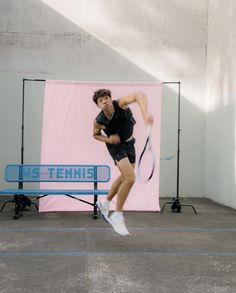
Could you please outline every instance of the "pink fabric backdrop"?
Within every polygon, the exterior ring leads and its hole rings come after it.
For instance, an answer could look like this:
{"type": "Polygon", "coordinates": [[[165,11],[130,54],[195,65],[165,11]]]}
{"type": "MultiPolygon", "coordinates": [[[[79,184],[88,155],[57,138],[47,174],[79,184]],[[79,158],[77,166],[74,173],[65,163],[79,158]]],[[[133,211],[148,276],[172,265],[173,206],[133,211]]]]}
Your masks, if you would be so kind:
{"type": "MultiPolygon", "coordinates": [[[[41,158],[41,164],[107,164],[111,166],[111,180],[113,180],[120,174],[107,151],[105,144],[94,139],[92,135],[93,126],[93,122],[100,110],[96,106],[92,100],[93,92],[100,88],[109,88],[112,92],[113,99],[138,91],[143,91],[148,97],[149,108],[155,120],[152,130],[152,143],[156,158],[156,165],[155,172],[151,180],[147,184],[139,183],[137,180],[133,187],[125,205],[124,210],[145,211],[159,211],[159,169],[160,147],[161,83],[112,83],[90,82],[50,81],[46,81],[42,135],[41,158]]],[[[83,203],[63,196],[57,196],[53,195],[40,200],[39,210],[42,212],[49,211],[82,211],[92,210],[92,206],[83,203]]],[[[130,105],[137,122],[135,126],[134,135],[136,139],[136,153],[138,158],[144,145],[145,140],[146,128],[137,104],[130,105]]],[[[41,183],[39,187],[47,189],[61,188],[74,189],[93,186],[93,184],[87,183],[84,185],[80,183],[41,183]]],[[[93,202],[93,196],[80,196],[80,198],[93,202]]],[[[103,183],[99,185],[102,189],[109,188],[111,183],[103,183]]]]}

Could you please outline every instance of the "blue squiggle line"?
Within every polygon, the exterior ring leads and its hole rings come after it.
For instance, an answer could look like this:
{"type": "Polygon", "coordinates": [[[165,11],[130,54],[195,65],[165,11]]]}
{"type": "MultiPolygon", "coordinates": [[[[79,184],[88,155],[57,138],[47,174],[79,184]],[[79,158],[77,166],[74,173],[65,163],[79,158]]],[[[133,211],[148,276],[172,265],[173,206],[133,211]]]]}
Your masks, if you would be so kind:
{"type": "Polygon", "coordinates": [[[172,156],[162,157],[161,156],[160,160],[170,160],[174,159],[175,156],[173,154],[172,156]]]}

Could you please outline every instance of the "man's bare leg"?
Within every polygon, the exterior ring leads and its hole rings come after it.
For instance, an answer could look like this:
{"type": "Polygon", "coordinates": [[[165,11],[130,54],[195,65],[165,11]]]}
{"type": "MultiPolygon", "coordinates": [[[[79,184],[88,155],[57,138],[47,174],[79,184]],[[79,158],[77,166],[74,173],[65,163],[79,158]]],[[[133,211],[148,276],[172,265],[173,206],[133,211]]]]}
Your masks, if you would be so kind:
{"type": "Polygon", "coordinates": [[[113,183],[109,193],[105,201],[98,201],[97,205],[104,219],[112,225],[115,231],[119,234],[124,236],[129,234],[129,233],[125,225],[123,216],[122,211],[124,204],[131,189],[133,185],[135,180],[134,165],[129,162],[128,158],[124,158],[117,162],[116,162],[121,174],[113,183]],[[109,204],[112,199],[117,193],[117,198],[116,211],[109,217],[109,204]]]}
{"type": "Polygon", "coordinates": [[[113,183],[110,190],[108,195],[107,196],[105,200],[98,200],[96,204],[102,216],[106,222],[109,222],[109,215],[110,203],[113,198],[117,193],[119,189],[122,182],[122,175],[116,178],[116,179],[113,183]]]}
{"type": "Polygon", "coordinates": [[[121,212],[123,208],[124,204],[131,189],[135,181],[134,165],[132,165],[129,161],[127,157],[126,157],[117,162],[117,166],[119,169],[121,173],[122,179],[123,179],[118,190],[117,197],[117,202],[116,211],[121,212]]]}
{"type": "Polygon", "coordinates": [[[111,201],[113,198],[117,193],[119,189],[122,182],[122,175],[120,175],[120,176],[116,178],[111,187],[109,193],[106,198],[107,200],[111,201]]]}
{"type": "Polygon", "coordinates": [[[117,166],[121,172],[122,180],[117,193],[117,198],[116,211],[112,213],[110,217],[109,216],[109,221],[115,231],[116,232],[120,235],[124,236],[129,235],[129,231],[127,229],[125,224],[125,220],[122,212],[124,204],[131,189],[133,185],[135,180],[134,165],[133,165],[129,162],[128,158],[124,158],[117,162],[117,166]]]}

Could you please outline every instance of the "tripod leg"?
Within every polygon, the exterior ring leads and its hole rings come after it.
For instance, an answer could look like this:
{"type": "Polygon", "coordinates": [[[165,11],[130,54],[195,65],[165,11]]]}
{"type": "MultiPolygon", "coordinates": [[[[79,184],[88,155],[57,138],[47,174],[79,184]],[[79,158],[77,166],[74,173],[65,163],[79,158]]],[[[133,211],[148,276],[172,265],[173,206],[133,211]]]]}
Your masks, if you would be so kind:
{"type": "Polygon", "coordinates": [[[35,206],[35,207],[38,212],[39,209],[37,204],[33,202],[30,203],[35,206]]]}
{"type": "Polygon", "coordinates": [[[191,206],[194,211],[196,215],[197,213],[194,207],[191,205],[191,206]]]}
{"type": "Polygon", "coordinates": [[[187,206],[192,208],[195,214],[197,214],[196,210],[192,205],[186,204],[181,204],[181,206],[187,206]]]}
{"type": "Polygon", "coordinates": [[[166,205],[171,204],[173,204],[173,202],[166,202],[163,206],[160,213],[162,213],[164,210],[166,205]]]}
{"type": "Polygon", "coordinates": [[[0,212],[2,212],[7,203],[14,203],[14,200],[8,200],[4,202],[0,210],[0,212]]]}

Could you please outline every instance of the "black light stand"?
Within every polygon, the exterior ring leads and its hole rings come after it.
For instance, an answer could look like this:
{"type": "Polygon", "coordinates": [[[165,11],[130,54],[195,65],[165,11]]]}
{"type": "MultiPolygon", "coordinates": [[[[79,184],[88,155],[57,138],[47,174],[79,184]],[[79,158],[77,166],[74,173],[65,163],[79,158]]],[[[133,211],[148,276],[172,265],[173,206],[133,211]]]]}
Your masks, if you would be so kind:
{"type": "Polygon", "coordinates": [[[161,214],[164,210],[165,206],[169,204],[171,205],[171,209],[173,212],[177,212],[180,213],[181,211],[182,206],[187,206],[192,208],[195,214],[197,214],[197,213],[193,205],[187,204],[182,204],[180,203],[179,194],[179,168],[180,150],[180,134],[181,130],[180,125],[180,82],[163,82],[163,84],[178,84],[178,128],[177,147],[177,190],[176,197],[171,200],[173,201],[169,201],[164,204],[161,210],[161,214]]]}
{"type": "MultiPolygon", "coordinates": [[[[17,219],[22,215],[22,211],[28,206],[34,205],[38,211],[38,207],[37,204],[31,201],[28,197],[23,194],[22,195],[16,194],[15,194],[13,199],[12,200],[8,200],[4,202],[0,210],[0,212],[2,211],[7,203],[15,203],[15,214],[13,218],[13,219],[17,219]]],[[[46,82],[46,80],[42,79],[27,79],[23,78],[22,95],[22,108],[21,135],[21,165],[25,164],[24,163],[24,120],[25,100],[25,81],[29,81],[46,82]]],[[[97,217],[97,208],[95,204],[97,200],[97,196],[95,193],[94,198],[94,203],[91,203],[77,198],[67,194],[65,195],[67,196],[75,199],[93,206],[94,208],[93,218],[96,219],[97,217]]],[[[23,182],[19,181],[18,185],[18,189],[23,189],[23,182]]],[[[97,189],[97,182],[95,182],[94,188],[97,189]]],[[[19,180],[21,180],[21,172],[19,172],[19,180]]]]}
{"type": "MultiPolygon", "coordinates": [[[[15,194],[13,200],[9,200],[5,201],[0,210],[1,211],[2,211],[7,203],[15,203],[15,214],[13,218],[14,219],[18,219],[22,214],[22,210],[23,210],[28,206],[30,207],[32,203],[36,208],[38,211],[38,207],[37,204],[33,202],[27,197],[23,194],[21,195],[15,194]]],[[[35,79],[27,79],[23,78],[22,95],[22,107],[21,126],[21,164],[24,164],[24,112],[25,104],[24,106],[25,100],[25,81],[37,81],[44,82],[47,80],[35,79]]],[[[23,183],[21,180],[18,184],[18,189],[23,189],[23,183]]]]}
{"type": "MultiPolygon", "coordinates": [[[[21,134],[21,164],[24,164],[24,119],[25,101],[25,81],[36,81],[45,82],[45,80],[39,79],[27,79],[23,78],[22,95],[22,115],[21,134]]],[[[14,218],[18,218],[22,214],[20,211],[25,209],[26,206],[31,206],[31,204],[35,205],[35,206],[38,211],[38,206],[27,197],[24,195],[17,195],[15,206],[15,214],[14,218]],[[19,216],[17,217],[15,216],[19,214],[19,216]]],[[[23,189],[23,183],[22,181],[18,183],[18,187],[19,189],[23,189]]]]}

